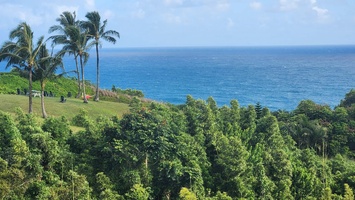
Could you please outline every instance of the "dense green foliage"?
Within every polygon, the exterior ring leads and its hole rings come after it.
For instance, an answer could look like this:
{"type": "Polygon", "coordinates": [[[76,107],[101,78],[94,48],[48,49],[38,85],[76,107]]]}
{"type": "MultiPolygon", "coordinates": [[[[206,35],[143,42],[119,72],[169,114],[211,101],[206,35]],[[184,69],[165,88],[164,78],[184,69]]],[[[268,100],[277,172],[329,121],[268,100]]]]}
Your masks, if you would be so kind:
{"type": "MultiPolygon", "coordinates": [[[[17,89],[20,89],[21,94],[24,94],[24,90],[28,90],[28,81],[20,71],[14,70],[9,73],[0,73],[0,94],[17,94],[17,89]]],[[[50,91],[57,97],[63,96],[67,96],[69,92],[74,96],[77,91],[77,83],[75,78],[63,76],[49,81],[46,84],[45,91],[50,92],[50,91]]],[[[113,86],[112,90],[100,90],[101,94],[100,96],[102,100],[118,102],[126,103],[130,104],[134,97],[144,98],[142,91],[129,89],[122,89],[114,87],[113,86]]],[[[93,96],[95,92],[95,88],[91,82],[87,81],[87,94],[93,96]]],[[[41,90],[40,82],[35,80],[33,83],[33,90],[41,90]]]]}
{"type": "MultiPolygon", "coordinates": [[[[20,72],[19,72],[15,70],[10,73],[0,73],[0,94],[17,94],[17,89],[20,89],[21,93],[24,93],[25,88],[28,92],[28,80],[20,75],[20,72]]],[[[65,77],[61,77],[47,82],[45,90],[49,93],[51,91],[57,96],[67,96],[68,92],[70,92],[75,95],[77,88],[76,81],[72,78],[65,77]]],[[[35,90],[39,90],[41,89],[39,81],[34,81],[33,84],[33,89],[35,90]]],[[[89,92],[89,94],[93,94],[94,93],[92,89],[93,88],[88,88],[89,92]]]]}
{"type": "Polygon", "coordinates": [[[72,133],[67,117],[48,118],[41,122],[31,114],[25,114],[19,109],[15,118],[0,111],[0,199],[7,199],[209,199],[353,199],[355,186],[355,170],[354,153],[355,131],[353,92],[351,91],[342,102],[348,102],[334,109],[307,100],[300,103],[296,110],[289,112],[283,111],[271,112],[260,104],[256,106],[240,107],[237,100],[232,100],[230,106],[217,107],[215,102],[211,97],[206,101],[194,99],[189,95],[185,104],[178,106],[151,103],[145,106],[136,99],[130,113],[125,114],[122,118],[102,116],[93,121],[83,109],[73,120],[75,125],[84,127],[80,132],[72,133]]]}

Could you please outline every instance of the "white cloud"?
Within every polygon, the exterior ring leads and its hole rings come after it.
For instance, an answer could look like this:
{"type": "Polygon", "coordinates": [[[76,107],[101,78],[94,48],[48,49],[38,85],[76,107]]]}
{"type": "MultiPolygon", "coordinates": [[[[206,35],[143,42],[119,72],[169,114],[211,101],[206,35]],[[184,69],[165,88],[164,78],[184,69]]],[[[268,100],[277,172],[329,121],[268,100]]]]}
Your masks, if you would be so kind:
{"type": "Polygon", "coordinates": [[[320,8],[317,4],[317,0],[310,0],[310,2],[312,6],[312,10],[316,12],[318,19],[318,20],[323,21],[329,18],[328,12],[329,13],[328,9],[322,8],[320,8]]]}
{"type": "Polygon", "coordinates": [[[258,2],[253,2],[248,5],[254,10],[260,10],[262,7],[262,3],[258,2]]]}
{"type": "Polygon", "coordinates": [[[312,9],[313,10],[318,14],[316,15],[320,18],[318,19],[324,19],[328,18],[328,12],[330,12],[326,9],[320,8],[317,6],[313,6],[312,9]]]}

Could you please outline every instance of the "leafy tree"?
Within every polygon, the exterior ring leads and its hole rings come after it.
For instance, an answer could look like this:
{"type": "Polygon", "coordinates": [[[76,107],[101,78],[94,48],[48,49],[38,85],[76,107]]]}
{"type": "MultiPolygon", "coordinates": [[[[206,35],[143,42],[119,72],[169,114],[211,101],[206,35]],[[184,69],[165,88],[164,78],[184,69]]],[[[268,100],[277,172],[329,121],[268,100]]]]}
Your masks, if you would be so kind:
{"type": "Polygon", "coordinates": [[[183,200],[197,200],[197,198],[195,194],[190,191],[189,190],[188,188],[184,187],[182,188],[181,189],[179,195],[180,199],[183,200]]]}
{"type": "Polygon", "coordinates": [[[351,89],[345,96],[345,97],[342,101],[341,99],[340,106],[343,107],[351,107],[353,103],[354,105],[355,101],[355,90],[353,89],[351,89]]]}
{"type": "Polygon", "coordinates": [[[259,163],[256,163],[254,170],[253,168],[254,174],[254,182],[253,189],[254,187],[255,196],[259,199],[274,199],[273,197],[273,193],[276,188],[276,186],[274,183],[266,174],[267,173],[265,167],[264,167],[262,162],[257,162],[259,163]]]}
{"type": "Polygon", "coordinates": [[[69,199],[91,199],[91,194],[92,190],[89,185],[89,183],[84,175],[81,175],[74,171],[70,170],[68,176],[68,182],[71,183],[67,185],[67,189],[68,193],[65,195],[68,195],[64,198],[69,199]]]}
{"type": "Polygon", "coordinates": [[[41,49],[44,43],[44,36],[40,37],[37,43],[33,43],[33,33],[30,26],[24,22],[18,25],[15,29],[10,32],[10,41],[5,42],[2,46],[0,50],[0,61],[7,61],[7,67],[14,65],[28,72],[29,76],[28,75],[29,85],[29,113],[32,113],[32,78],[33,70],[38,68],[38,60],[39,62],[38,56],[41,49]]]}
{"type": "Polygon", "coordinates": [[[218,107],[216,101],[211,97],[210,96],[207,100],[207,104],[211,110],[215,117],[219,116],[218,115],[218,107]]]}
{"type": "Polygon", "coordinates": [[[135,184],[128,193],[125,194],[127,200],[148,200],[149,198],[149,191],[140,184],[135,184]]]}
{"type": "Polygon", "coordinates": [[[321,174],[322,169],[320,163],[317,161],[319,160],[316,156],[315,152],[309,149],[305,149],[299,152],[297,149],[297,157],[295,157],[292,163],[293,165],[292,188],[293,196],[297,199],[303,199],[312,197],[315,198],[321,196],[320,190],[321,192],[323,187],[321,174]]]}
{"type": "Polygon", "coordinates": [[[271,115],[267,115],[260,119],[257,125],[256,132],[253,139],[254,144],[260,143],[264,144],[266,148],[264,154],[263,158],[267,174],[276,185],[276,189],[273,196],[278,199],[293,199],[291,192],[291,186],[292,182],[291,178],[292,174],[292,168],[291,163],[289,158],[289,154],[287,154],[287,148],[281,135],[278,125],[276,117],[271,115]]]}
{"type": "Polygon", "coordinates": [[[332,191],[330,187],[326,187],[323,191],[323,193],[321,197],[321,200],[332,200],[332,191]]]}
{"type": "Polygon", "coordinates": [[[96,92],[95,97],[95,101],[99,101],[99,49],[99,45],[101,46],[101,39],[113,43],[114,45],[116,41],[116,37],[119,38],[120,36],[118,32],[113,30],[105,30],[107,24],[107,20],[102,21],[101,23],[101,18],[99,13],[95,11],[87,13],[85,17],[89,20],[87,21],[83,21],[82,24],[83,27],[88,30],[88,36],[93,39],[94,39],[93,44],[94,44],[96,48],[97,64],[96,62],[97,68],[97,75],[96,73],[97,79],[96,92]]]}
{"type": "Polygon", "coordinates": [[[351,200],[355,199],[355,197],[353,191],[349,186],[348,184],[344,184],[344,190],[345,188],[344,197],[343,199],[346,200],[351,200]]]}
{"type": "Polygon", "coordinates": [[[345,155],[348,154],[349,148],[347,144],[349,144],[348,143],[349,129],[347,123],[335,122],[333,123],[332,124],[332,131],[329,135],[329,146],[330,154],[334,156],[335,155],[340,153],[345,155]]]}
{"type": "Polygon", "coordinates": [[[231,100],[230,104],[231,106],[230,121],[232,125],[233,131],[233,135],[238,134],[236,133],[240,132],[240,119],[241,121],[240,111],[239,102],[236,100],[231,100]]]}
{"type": "Polygon", "coordinates": [[[43,166],[44,170],[52,170],[59,161],[61,151],[60,150],[57,141],[53,140],[51,137],[50,133],[46,132],[41,133],[33,134],[31,136],[31,141],[29,141],[29,145],[31,149],[32,152],[37,154],[41,156],[41,160],[40,164],[43,166]]]}
{"type": "Polygon", "coordinates": [[[66,144],[67,140],[71,134],[72,131],[71,131],[69,122],[66,117],[63,116],[58,118],[50,117],[45,119],[42,125],[42,130],[47,132],[51,133],[51,137],[57,141],[60,145],[60,146],[64,146],[66,144]]]}
{"type": "Polygon", "coordinates": [[[50,191],[49,189],[43,181],[35,181],[31,183],[25,193],[25,198],[28,199],[49,199],[50,197],[50,191]]]}
{"type": "Polygon", "coordinates": [[[226,192],[222,192],[218,191],[216,195],[213,197],[209,197],[205,199],[209,200],[232,200],[232,197],[228,196],[226,192]]]}
{"type": "Polygon", "coordinates": [[[100,172],[96,174],[96,181],[98,185],[99,198],[101,199],[112,200],[116,200],[123,199],[123,197],[119,195],[116,191],[113,190],[113,185],[109,178],[102,172],[100,172]]]}
{"type": "Polygon", "coordinates": [[[240,126],[242,130],[246,130],[252,133],[255,131],[256,125],[256,119],[257,115],[254,106],[250,105],[246,108],[241,109],[240,114],[240,126]]]}
{"type": "Polygon", "coordinates": [[[181,160],[183,166],[183,170],[182,170],[184,174],[181,178],[180,183],[181,186],[187,187],[196,195],[198,199],[202,199],[205,195],[205,188],[212,188],[213,184],[213,180],[211,174],[210,175],[211,165],[205,147],[199,145],[197,141],[195,141],[193,137],[187,134],[183,133],[179,138],[178,136],[178,141],[176,153],[177,157],[181,160]]]}
{"type": "Polygon", "coordinates": [[[297,114],[305,114],[310,120],[319,119],[326,121],[329,121],[332,115],[332,112],[329,106],[327,105],[319,105],[314,102],[310,100],[305,100],[301,101],[294,112],[297,114]]]}
{"type": "Polygon", "coordinates": [[[234,136],[229,137],[223,136],[218,140],[217,149],[219,149],[218,156],[216,161],[220,167],[221,171],[220,190],[226,192],[234,197],[243,198],[253,198],[254,195],[252,190],[251,190],[249,177],[251,176],[250,170],[248,169],[247,162],[249,155],[239,138],[234,136]]]}
{"type": "Polygon", "coordinates": [[[0,157],[4,159],[10,159],[7,157],[11,155],[12,154],[8,152],[11,151],[11,141],[12,141],[17,138],[21,138],[20,132],[19,131],[16,127],[16,125],[14,121],[11,116],[7,113],[0,111],[0,157]]]}

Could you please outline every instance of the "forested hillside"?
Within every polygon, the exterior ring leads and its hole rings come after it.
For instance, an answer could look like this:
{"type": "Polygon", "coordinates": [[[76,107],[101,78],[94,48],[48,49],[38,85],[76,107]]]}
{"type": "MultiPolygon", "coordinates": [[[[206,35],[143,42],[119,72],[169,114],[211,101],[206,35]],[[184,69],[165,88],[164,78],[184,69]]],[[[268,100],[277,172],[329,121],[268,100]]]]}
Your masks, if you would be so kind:
{"type": "Polygon", "coordinates": [[[31,114],[25,114],[19,109],[15,117],[0,111],[0,199],[7,199],[212,199],[354,199],[355,179],[355,133],[355,91],[350,91],[337,108],[332,109],[324,105],[319,105],[309,100],[301,101],[296,110],[289,112],[283,111],[271,112],[260,104],[240,107],[237,100],[232,100],[230,106],[218,107],[212,97],[204,101],[188,96],[185,104],[177,106],[154,103],[144,104],[138,101],[132,103],[131,112],[120,118],[113,116],[103,116],[91,121],[86,111],[79,112],[70,124],[66,117],[48,118],[43,121],[31,114]],[[73,134],[69,125],[83,126],[82,131],[73,134]]]}

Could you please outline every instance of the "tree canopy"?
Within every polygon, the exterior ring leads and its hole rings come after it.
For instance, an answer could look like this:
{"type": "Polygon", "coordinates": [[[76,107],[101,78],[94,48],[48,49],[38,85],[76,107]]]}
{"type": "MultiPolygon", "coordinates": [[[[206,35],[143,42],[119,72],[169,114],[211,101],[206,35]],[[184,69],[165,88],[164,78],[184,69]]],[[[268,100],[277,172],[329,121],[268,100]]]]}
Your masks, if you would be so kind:
{"type": "Polygon", "coordinates": [[[188,96],[186,104],[178,106],[155,103],[132,103],[131,111],[120,118],[113,116],[103,116],[93,120],[87,117],[88,113],[83,111],[76,116],[71,124],[65,117],[54,118],[50,117],[40,122],[35,116],[18,111],[15,118],[6,113],[0,112],[0,197],[4,199],[28,198],[33,199],[196,199],[352,199],[355,185],[354,139],[352,109],[340,106],[333,110],[329,110],[312,102],[306,103],[312,109],[317,109],[318,115],[308,114],[309,110],[303,108],[304,102],[300,102],[300,107],[291,112],[282,111],[257,113],[258,108],[251,105],[247,107],[240,107],[237,100],[232,100],[230,106],[216,107],[212,97],[205,101],[188,96]],[[70,124],[83,127],[79,132],[72,132],[70,124]],[[324,118],[323,112],[328,116],[324,118]]]}

